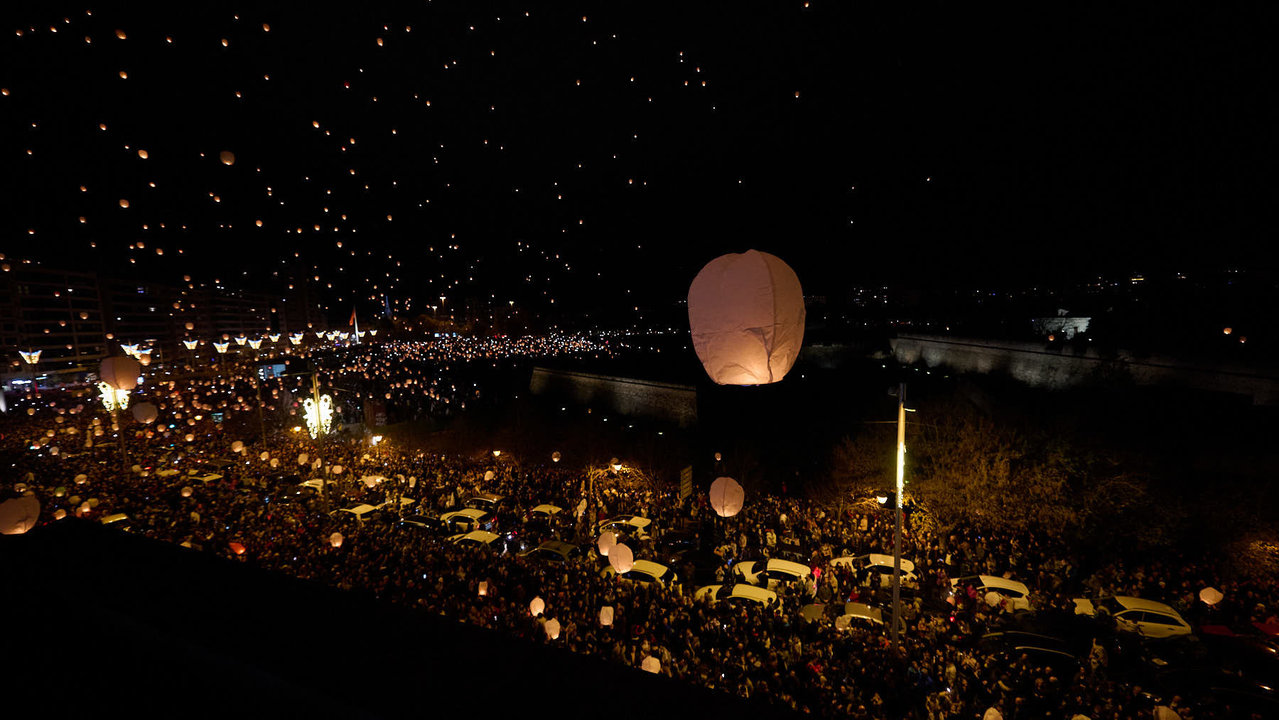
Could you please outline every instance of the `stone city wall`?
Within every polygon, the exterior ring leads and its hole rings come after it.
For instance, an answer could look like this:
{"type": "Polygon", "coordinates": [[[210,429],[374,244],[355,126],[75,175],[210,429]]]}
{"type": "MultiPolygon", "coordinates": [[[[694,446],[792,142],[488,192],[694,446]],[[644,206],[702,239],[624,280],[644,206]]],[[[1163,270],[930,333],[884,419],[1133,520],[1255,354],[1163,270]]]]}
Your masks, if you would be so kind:
{"type": "Polygon", "coordinates": [[[1279,373],[1276,369],[1223,364],[1215,365],[1197,364],[1160,356],[1136,358],[1121,350],[1113,357],[1102,357],[1094,349],[1049,348],[1042,344],[939,336],[913,335],[889,340],[895,360],[906,365],[922,364],[928,367],[944,367],[958,373],[1003,373],[1036,388],[1064,389],[1080,385],[1103,374],[1116,373],[1127,374],[1137,385],[1161,385],[1248,396],[1257,405],[1279,405],[1279,373]]]}
{"type": "Polygon", "coordinates": [[[535,395],[549,397],[579,405],[608,410],[624,415],[651,418],[675,423],[682,428],[694,425],[697,419],[697,390],[691,386],[574,372],[557,371],[539,367],[534,369],[530,382],[530,391],[535,395]]]}

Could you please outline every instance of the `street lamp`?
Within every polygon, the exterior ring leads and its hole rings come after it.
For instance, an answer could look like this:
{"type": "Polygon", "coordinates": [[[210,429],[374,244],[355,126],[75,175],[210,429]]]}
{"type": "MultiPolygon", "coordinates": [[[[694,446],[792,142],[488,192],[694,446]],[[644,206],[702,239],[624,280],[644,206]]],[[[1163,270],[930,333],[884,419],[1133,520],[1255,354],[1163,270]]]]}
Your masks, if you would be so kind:
{"type": "Polygon", "coordinates": [[[901,551],[903,516],[902,501],[904,487],[905,425],[906,403],[906,384],[901,382],[897,391],[898,405],[895,487],[895,523],[894,546],[894,568],[892,584],[892,620],[891,639],[894,650],[899,646],[899,626],[901,615],[900,592],[901,568],[901,551]]]}

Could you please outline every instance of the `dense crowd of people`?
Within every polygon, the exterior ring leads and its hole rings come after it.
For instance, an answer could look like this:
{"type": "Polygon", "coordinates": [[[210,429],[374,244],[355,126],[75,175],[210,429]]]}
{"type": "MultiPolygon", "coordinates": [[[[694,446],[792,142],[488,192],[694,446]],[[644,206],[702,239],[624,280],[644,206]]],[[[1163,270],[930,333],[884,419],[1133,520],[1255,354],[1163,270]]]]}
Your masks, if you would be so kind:
{"type": "MultiPolygon", "coordinates": [[[[43,504],[40,523],[94,521],[122,512],[131,531],[336,587],[369,591],[384,600],[634,667],[651,657],[662,674],[758,701],[822,716],[862,718],[1036,718],[1233,717],[1237,711],[1210,697],[1149,686],[1129,666],[1144,663],[1148,647],[1101,622],[1074,662],[1046,664],[1029,655],[986,647],[979,640],[1025,614],[951,580],[984,573],[1025,582],[1038,613],[1074,616],[1072,598],[1128,594],[1167,602],[1193,625],[1278,625],[1279,592],[1272,580],[1231,576],[1204,558],[1174,557],[1144,563],[1120,555],[1085,564],[1050,533],[1010,534],[983,528],[944,526],[919,507],[906,517],[903,555],[913,561],[917,580],[904,591],[900,647],[893,647],[885,626],[834,623],[845,602],[854,600],[887,609],[891,593],[873,576],[830,559],[893,551],[894,516],[873,501],[830,507],[795,497],[751,496],[738,516],[718,518],[702,493],[681,500],[676,489],[629,470],[598,470],[506,455],[444,456],[370,443],[366,434],[337,433],[317,440],[286,422],[262,440],[232,436],[233,416],[252,420],[257,409],[248,400],[261,391],[282,415],[291,410],[279,387],[232,374],[229,379],[185,378],[162,382],[136,394],[161,406],[159,422],[141,425],[122,413],[115,422],[85,389],[50,390],[16,399],[0,424],[6,480],[3,497],[32,493],[43,504]],[[636,558],[657,559],[675,534],[692,539],[687,562],[674,563],[678,582],[636,582],[601,573],[607,562],[596,550],[598,520],[628,513],[651,519],[649,537],[628,539],[636,558]],[[778,584],[776,602],[733,604],[693,598],[698,585],[732,581],[734,564],[771,558],[797,559],[815,570],[802,581],[778,584]],[[397,522],[400,513],[438,517],[480,492],[503,496],[491,527],[504,541],[475,549],[450,542],[451,533],[397,522]],[[558,565],[521,554],[531,535],[589,547],[581,557],[558,565]],[[542,503],[563,508],[541,535],[524,531],[530,509],[542,503]],[[336,510],[356,503],[384,507],[363,521],[336,510]],[[322,480],[313,496],[284,493],[305,480],[322,480]],[[1225,595],[1214,607],[1201,602],[1198,591],[1210,585],[1225,595]],[[540,616],[529,609],[535,597],[545,604],[540,616]],[[692,562],[698,553],[714,556],[711,564],[692,562]],[[414,502],[393,514],[401,496],[414,502]],[[611,623],[603,623],[601,609],[612,608],[611,623]],[[546,631],[549,619],[559,623],[559,634],[546,631]]],[[[428,363],[463,362],[442,352],[399,365],[368,355],[342,355],[338,372],[403,391],[428,363]]],[[[426,390],[452,387],[443,371],[426,390]]]]}

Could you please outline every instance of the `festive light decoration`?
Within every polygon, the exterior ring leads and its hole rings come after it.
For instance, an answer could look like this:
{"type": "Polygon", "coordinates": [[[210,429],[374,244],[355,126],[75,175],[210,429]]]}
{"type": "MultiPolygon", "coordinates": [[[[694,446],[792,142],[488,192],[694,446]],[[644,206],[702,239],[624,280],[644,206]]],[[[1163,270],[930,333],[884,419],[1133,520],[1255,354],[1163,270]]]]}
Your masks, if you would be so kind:
{"type": "Polygon", "coordinates": [[[726,477],[719,477],[712,483],[709,494],[711,506],[720,517],[733,517],[742,509],[744,501],[744,488],[732,478],[726,477]]]}
{"type": "Polygon", "coordinates": [[[250,339],[247,341],[249,345],[253,350],[259,350],[261,345],[262,341],[261,339],[250,339]]]}
{"type": "Polygon", "coordinates": [[[221,343],[213,342],[216,351],[220,354],[225,354],[229,347],[229,343],[225,342],[221,343]]]}
{"type": "Polygon", "coordinates": [[[24,362],[25,362],[29,365],[34,365],[39,362],[43,350],[35,350],[31,351],[18,351],[24,362]]]}
{"type": "Polygon", "coordinates": [[[199,342],[198,340],[183,340],[182,342],[186,349],[190,350],[194,350],[198,346],[199,342]]]}
{"type": "Polygon", "coordinates": [[[114,388],[104,380],[96,384],[101,394],[101,400],[105,408],[108,412],[112,412],[118,409],[124,409],[128,406],[130,394],[130,390],[114,388]]]}
{"type": "Polygon", "coordinates": [[[303,405],[306,424],[311,438],[315,440],[320,434],[327,435],[330,431],[333,409],[332,398],[328,395],[321,395],[318,404],[311,398],[306,398],[303,405]]]}
{"type": "Polygon", "coordinates": [[[234,340],[238,346],[244,346],[248,342],[248,338],[242,335],[234,338],[234,340]]]}

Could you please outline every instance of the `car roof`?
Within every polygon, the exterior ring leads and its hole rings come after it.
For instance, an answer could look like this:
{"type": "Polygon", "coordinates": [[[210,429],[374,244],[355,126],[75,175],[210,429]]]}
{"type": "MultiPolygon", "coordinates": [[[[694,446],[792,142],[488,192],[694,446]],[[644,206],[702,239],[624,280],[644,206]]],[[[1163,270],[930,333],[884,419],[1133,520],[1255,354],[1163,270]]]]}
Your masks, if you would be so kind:
{"type": "Polygon", "coordinates": [[[1017,591],[1025,595],[1029,595],[1029,590],[1027,586],[1020,582],[996,576],[984,575],[966,576],[952,580],[952,585],[957,586],[966,582],[975,580],[979,580],[981,586],[992,588],[1003,588],[1017,591]]]}
{"type": "Polygon", "coordinates": [[[859,618],[872,620],[878,622],[883,623],[883,610],[877,607],[873,607],[864,603],[850,602],[845,604],[845,611],[843,614],[859,618]]]}
{"type": "Polygon", "coordinates": [[[489,513],[487,511],[473,508],[464,508],[459,510],[446,513],[440,518],[445,520],[461,516],[477,519],[489,513]]]}
{"type": "Polygon", "coordinates": [[[669,571],[668,567],[659,563],[647,560],[635,560],[633,566],[632,570],[639,570],[655,577],[660,577],[664,574],[669,571]]]}
{"type": "Polygon", "coordinates": [[[99,520],[103,524],[110,524],[129,519],[126,513],[114,513],[103,517],[99,520]]]}
{"type": "Polygon", "coordinates": [[[475,530],[461,535],[453,536],[450,540],[454,542],[458,542],[464,540],[475,540],[487,544],[497,539],[499,536],[494,533],[482,530],[475,530]]]}
{"type": "Polygon", "coordinates": [[[1114,599],[1127,609],[1134,610],[1145,610],[1154,611],[1180,616],[1175,609],[1165,603],[1131,596],[1114,596],[1114,599]]]}
{"type": "Polygon", "coordinates": [[[543,504],[533,507],[529,512],[542,512],[550,514],[555,514],[562,511],[562,508],[549,504],[543,504]]]}
{"type": "MultiPolygon", "coordinates": [[[[778,570],[802,576],[805,576],[813,572],[809,566],[799,563],[781,559],[769,559],[767,566],[767,570],[778,570]]],[[[758,567],[758,563],[752,568],[758,567]]]]}
{"type": "Polygon", "coordinates": [[[554,540],[549,540],[540,544],[536,549],[545,549],[561,553],[567,553],[574,550],[579,546],[570,543],[554,540]]]}
{"type": "Polygon", "coordinates": [[[466,498],[467,501],[477,499],[483,500],[491,502],[496,502],[501,500],[506,496],[484,492],[479,493],[474,493],[466,498]]]}
{"type": "Polygon", "coordinates": [[[334,512],[339,512],[343,511],[358,515],[364,515],[376,509],[374,506],[364,503],[360,503],[349,507],[341,508],[334,512]]]}
{"type": "Polygon", "coordinates": [[[634,527],[640,528],[644,528],[651,524],[652,520],[635,515],[619,515],[604,521],[600,524],[606,524],[616,522],[623,522],[634,527]]]}
{"type": "Polygon", "coordinates": [[[736,583],[733,587],[731,592],[728,597],[740,597],[765,602],[772,600],[775,601],[777,597],[776,593],[772,591],[745,583],[736,583]]]}

